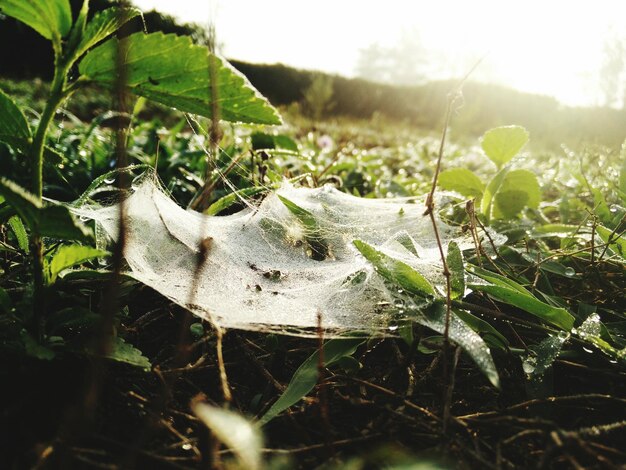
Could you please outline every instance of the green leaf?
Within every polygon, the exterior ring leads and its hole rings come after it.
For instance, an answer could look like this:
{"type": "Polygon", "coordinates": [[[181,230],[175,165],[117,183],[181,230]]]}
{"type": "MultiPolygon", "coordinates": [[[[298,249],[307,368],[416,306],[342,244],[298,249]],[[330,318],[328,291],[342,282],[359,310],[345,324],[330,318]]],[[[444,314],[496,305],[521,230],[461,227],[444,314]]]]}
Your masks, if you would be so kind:
{"type": "Polygon", "coordinates": [[[452,298],[456,298],[464,296],[465,290],[465,270],[461,251],[457,243],[453,241],[451,241],[448,246],[448,251],[446,259],[450,274],[451,296],[452,298]]]}
{"type": "Polygon", "coordinates": [[[525,128],[518,126],[502,126],[490,130],[485,133],[481,140],[481,145],[486,155],[500,168],[509,161],[522,149],[529,139],[529,135],[525,128]]]}
{"type": "Polygon", "coordinates": [[[615,253],[619,255],[622,259],[626,259],[626,239],[623,234],[621,235],[616,233],[601,225],[596,226],[596,231],[600,237],[605,243],[609,244],[609,248],[615,253]]]}
{"type": "Polygon", "coordinates": [[[38,227],[32,230],[42,236],[65,240],[72,240],[90,242],[94,239],[92,230],[82,223],[71,213],[67,207],[59,205],[49,205],[44,207],[40,210],[38,227]]]}
{"type": "Polygon", "coordinates": [[[72,16],[69,0],[0,0],[0,13],[14,18],[26,24],[35,30],[45,38],[52,41],[55,46],[55,50],[60,52],[61,42],[61,38],[66,36],[70,31],[72,24],[72,16]]]}
{"type": "Polygon", "coordinates": [[[251,135],[251,142],[253,150],[268,149],[280,149],[289,150],[295,152],[299,150],[296,142],[288,136],[284,135],[276,135],[260,132],[256,132],[251,135]]]}
{"type": "Polygon", "coordinates": [[[239,468],[254,470],[260,469],[262,465],[262,453],[263,441],[260,429],[238,413],[220,407],[212,406],[206,403],[198,402],[192,404],[192,411],[211,431],[215,437],[227,447],[232,450],[241,465],[239,468]]]}
{"type": "Polygon", "coordinates": [[[9,224],[15,235],[18,243],[19,249],[26,253],[30,252],[29,251],[29,245],[28,236],[22,221],[18,216],[14,216],[9,219],[9,224]]]}
{"type": "Polygon", "coordinates": [[[554,362],[558,357],[564,344],[570,337],[569,333],[561,333],[557,335],[550,335],[538,344],[530,347],[530,353],[523,361],[523,368],[526,373],[528,378],[532,381],[541,381],[543,377],[552,366],[554,362]]]}
{"type": "Polygon", "coordinates": [[[470,287],[475,290],[484,292],[496,299],[519,308],[540,318],[546,322],[561,328],[569,332],[573,326],[575,319],[566,309],[555,307],[539,300],[530,292],[521,285],[514,281],[505,277],[477,267],[471,266],[470,272],[495,285],[470,284],[470,287]]]}
{"type": "Polygon", "coordinates": [[[212,116],[212,95],[216,95],[219,117],[227,121],[264,124],[280,124],[281,120],[277,112],[250,84],[245,77],[238,72],[224,60],[209,53],[208,48],[194,45],[189,37],[158,33],[149,34],[137,33],[122,40],[112,39],[90,51],[80,63],[79,72],[86,78],[112,88],[117,85],[118,66],[125,67],[127,85],[130,92],[184,111],[208,117],[212,116]],[[124,60],[120,65],[116,59],[118,50],[125,51],[124,60]],[[216,83],[211,83],[210,76],[216,77],[216,83]]]}
{"type": "MultiPolygon", "coordinates": [[[[448,336],[450,340],[458,344],[463,350],[469,354],[472,359],[493,385],[499,388],[500,384],[498,373],[494,363],[489,349],[481,337],[470,328],[459,316],[456,311],[452,311],[450,317],[448,336]]],[[[444,335],[446,322],[446,307],[443,302],[438,301],[424,309],[412,311],[414,321],[433,330],[434,331],[444,335]]]]}
{"type": "Polygon", "coordinates": [[[81,40],[73,54],[74,61],[97,44],[108,37],[133,18],[141,14],[139,10],[135,8],[119,7],[112,7],[95,14],[91,21],[87,24],[83,33],[81,40]]]}
{"type": "MultiPolygon", "coordinates": [[[[318,373],[319,351],[317,351],[304,361],[296,371],[287,387],[281,396],[259,420],[258,424],[262,426],[299,401],[303,398],[313,389],[317,382],[318,378],[318,373]]],[[[355,352],[358,347],[365,340],[358,338],[353,339],[333,339],[325,342],[323,348],[324,366],[329,367],[343,357],[350,356],[355,352]]]]}
{"type": "Polygon", "coordinates": [[[143,356],[142,352],[130,344],[127,343],[121,338],[117,336],[112,338],[111,337],[112,345],[111,351],[106,356],[106,357],[115,361],[124,363],[144,369],[145,371],[149,371],[152,367],[148,357],[143,356]]]}
{"type": "Polygon", "coordinates": [[[108,255],[108,252],[88,246],[78,245],[63,245],[54,254],[49,264],[49,282],[53,283],[61,272],[66,269],[96,258],[108,255]]]}
{"type": "Polygon", "coordinates": [[[517,291],[525,295],[533,295],[520,284],[506,277],[496,273],[480,268],[476,266],[471,265],[467,267],[469,271],[483,279],[488,281],[498,286],[512,289],[517,291]]]}
{"type": "Polygon", "coordinates": [[[353,244],[368,261],[373,264],[378,274],[388,281],[397,285],[409,293],[421,296],[435,296],[436,292],[431,283],[421,274],[407,264],[399,260],[393,258],[381,252],[365,242],[358,240],[354,240],[353,244]]]}
{"type": "Polygon", "coordinates": [[[7,202],[16,212],[33,233],[42,236],[68,240],[77,240],[90,241],[93,236],[92,232],[85,226],[76,220],[67,207],[59,205],[51,205],[45,206],[31,194],[13,182],[4,178],[0,178],[0,195],[4,196],[7,202]]]}
{"type": "Polygon", "coordinates": [[[481,201],[481,210],[483,214],[487,219],[488,222],[491,218],[492,214],[492,205],[494,197],[498,191],[508,172],[508,168],[503,168],[491,179],[486,188],[484,192],[483,197],[481,201]]]}
{"type": "Polygon", "coordinates": [[[541,191],[535,174],[527,170],[520,169],[507,172],[495,195],[493,215],[494,218],[512,218],[519,214],[524,207],[538,208],[541,198],[541,191]]]}
{"type": "Polygon", "coordinates": [[[594,198],[594,212],[605,226],[611,228],[616,228],[621,221],[624,214],[612,213],[610,208],[602,192],[597,188],[590,188],[594,198]]]}
{"type": "Polygon", "coordinates": [[[267,189],[264,187],[250,187],[235,191],[219,199],[213,203],[203,212],[207,215],[215,215],[226,209],[236,202],[243,198],[248,198],[261,193],[267,189]]]}
{"type": "Polygon", "coordinates": [[[321,229],[314,215],[310,212],[282,196],[277,194],[277,195],[280,200],[287,208],[300,222],[304,226],[306,234],[305,238],[311,250],[311,258],[318,261],[321,261],[327,258],[329,254],[329,248],[327,243],[322,235],[321,229]]]}
{"type": "Polygon", "coordinates": [[[100,324],[101,316],[86,308],[75,305],[61,310],[50,313],[46,321],[46,327],[50,334],[60,334],[72,330],[88,330],[95,331],[95,328],[100,324]]]}
{"type": "Polygon", "coordinates": [[[508,341],[499,331],[486,321],[464,310],[455,310],[455,314],[468,325],[477,333],[482,333],[486,342],[491,345],[500,349],[508,349],[509,345],[508,341]]]}
{"type": "Polygon", "coordinates": [[[20,338],[24,346],[27,355],[43,360],[52,360],[56,355],[54,351],[46,346],[39,343],[27,332],[24,328],[20,333],[20,338]]]}
{"type": "Polygon", "coordinates": [[[147,164],[137,164],[133,165],[130,165],[126,167],[112,170],[94,179],[80,197],[72,203],[72,207],[79,207],[87,202],[94,191],[102,185],[107,180],[115,178],[121,173],[128,173],[135,170],[152,170],[151,166],[147,164]]]}
{"type": "Polygon", "coordinates": [[[27,150],[23,147],[28,147],[32,135],[26,118],[15,102],[0,89],[0,141],[3,141],[23,151],[27,150]]]}
{"type": "Polygon", "coordinates": [[[538,317],[544,321],[560,328],[566,331],[570,331],[574,324],[575,319],[566,309],[555,307],[543,302],[531,295],[527,295],[515,290],[499,286],[474,284],[470,286],[472,289],[486,293],[497,300],[521,309],[538,317]]]}
{"type": "Polygon", "coordinates": [[[479,198],[482,196],[485,186],[478,176],[469,170],[464,168],[453,168],[442,172],[439,176],[438,184],[443,190],[455,191],[468,198],[479,198]]]}

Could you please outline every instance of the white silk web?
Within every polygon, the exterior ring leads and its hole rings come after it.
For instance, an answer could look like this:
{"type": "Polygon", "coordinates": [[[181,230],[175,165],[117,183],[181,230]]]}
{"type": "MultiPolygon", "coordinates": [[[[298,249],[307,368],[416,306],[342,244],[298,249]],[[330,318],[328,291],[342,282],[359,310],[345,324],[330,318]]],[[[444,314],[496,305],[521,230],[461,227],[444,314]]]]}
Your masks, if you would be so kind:
{"type": "MultiPolygon", "coordinates": [[[[314,335],[320,313],[323,327],[331,332],[363,330],[380,333],[394,329],[406,317],[403,306],[391,288],[351,243],[356,239],[364,241],[383,252],[412,266],[436,285],[443,286],[440,257],[429,218],[423,216],[424,204],[417,199],[365,199],[348,195],[328,186],[315,189],[295,188],[287,183],[264,199],[258,207],[227,216],[207,216],[181,208],[164,193],[152,178],[144,177],[126,200],[127,238],[124,255],[130,267],[132,276],[203,318],[223,327],[250,330],[285,330],[314,335]],[[278,196],[286,199],[314,215],[327,250],[322,260],[312,258],[306,226],[288,209],[278,196]],[[198,273],[198,257],[201,242],[206,239],[207,256],[198,273]]],[[[80,214],[95,219],[108,238],[115,239],[118,227],[116,205],[97,209],[81,208],[80,214]]],[[[471,242],[443,223],[437,222],[443,244],[454,238],[464,248],[472,247],[471,242]]]]}
{"type": "MultiPolygon", "coordinates": [[[[353,332],[383,335],[392,334],[405,322],[416,321],[440,333],[445,329],[445,309],[422,309],[430,302],[407,295],[397,286],[389,284],[353,245],[354,239],[364,241],[381,252],[414,267],[444,295],[445,285],[439,252],[430,218],[423,215],[424,205],[420,198],[372,199],[354,197],[329,186],[314,189],[296,188],[286,182],[257,205],[228,216],[208,216],[181,208],[164,193],[154,177],[144,175],[134,184],[131,195],[125,200],[127,236],[124,255],[133,277],[218,327],[309,336],[315,336],[320,321],[327,337],[353,332]],[[286,203],[291,203],[314,219],[314,230],[290,209],[286,203]],[[206,258],[199,264],[202,243],[206,258]],[[314,244],[323,244],[323,251],[314,244]]],[[[497,373],[488,349],[483,340],[454,314],[450,322],[449,336],[469,353],[494,384],[498,383],[497,373]]],[[[114,240],[118,230],[118,206],[103,207],[84,206],[75,212],[97,221],[99,232],[114,240]]],[[[437,223],[443,247],[453,240],[463,249],[472,248],[471,239],[438,219],[437,223]]]]}

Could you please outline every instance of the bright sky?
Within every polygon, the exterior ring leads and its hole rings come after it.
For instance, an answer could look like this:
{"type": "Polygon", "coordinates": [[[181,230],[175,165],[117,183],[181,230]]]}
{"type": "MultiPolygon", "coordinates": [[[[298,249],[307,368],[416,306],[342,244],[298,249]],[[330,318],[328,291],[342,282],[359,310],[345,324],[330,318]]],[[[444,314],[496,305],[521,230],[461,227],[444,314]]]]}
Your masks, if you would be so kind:
{"type": "Polygon", "coordinates": [[[626,2],[619,0],[580,1],[576,0],[389,0],[381,1],[359,0],[318,0],[311,2],[292,0],[133,0],[136,5],[145,10],[154,8],[178,17],[183,21],[208,24],[210,18],[216,25],[218,42],[224,45],[223,52],[229,58],[262,63],[279,62],[301,68],[313,69],[353,76],[360,50],[373,43],[390,46],[397,43],[402,34],[418,34],[422,44],[434,55],[445,60],[449,67],[447,74],[463,75],[477,58],[488,54],[473,76],[474,79],[500,83],[520,89],[554,96],[566,104],[579,105],[593,105],[599,102],[598,77],[606,38],[619,33],[626,15],[626,2]]]}

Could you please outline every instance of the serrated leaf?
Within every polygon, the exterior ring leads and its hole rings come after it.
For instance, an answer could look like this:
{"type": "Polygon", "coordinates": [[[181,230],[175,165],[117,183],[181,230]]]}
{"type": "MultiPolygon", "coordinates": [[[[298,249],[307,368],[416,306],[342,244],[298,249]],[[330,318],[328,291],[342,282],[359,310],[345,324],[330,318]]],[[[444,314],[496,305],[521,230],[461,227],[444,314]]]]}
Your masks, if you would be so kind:
{"type": "Polygon", "coordinates": [[[520,169],[507,172],[494,197],[494,201],[493,218],[512,218],[521,212],[524,207],[538,208],[541,198],[541,191],[535,174],[527,170],[520,169]]]}
{"type": "Polygon", "coordinates": [[[518,154],[519,152],[529,140],[529,135],[525,128],[518,126],[502,126],[490,130],[485,133],[481,140],[481,145],[486,155],[500,168],[518,154]]]}
{"type": "MultiPolygon", "coordinates": [[[[296,371],[286,389],[280,397],[258,421],[258,425],[262,426],[299,401],[303,398],[313,389],[317,382],[318,378],[318,373],[319,351],[316,351],[304,361],[296,371]]],[[[330,366],[343,357],[352,355],[364,340],[358,338],[354,339],[333,339],[324,343],[323,350],[323,355],[326,367],[330,366]]]]}
{"type": "Polygon", "coordinates": [[[133,18],[142,14],[138,9],[125,7],[112,7],[95,14],[91,21],[87,24],[83,33],[79,44],[73,54],[74,59],[77,59],[90,49],[108,37],[133,18]]]}
{"type": "Polygon", "coordinates": [[[90,241],[93,236],[92,232],[84,225],[77,221],[65,206],[57,205],[51,205],[45,206],[31,194],[13,182],[4,178],[0,178],[0,193],[35,235],[68,240],[75,240],[90,241]]]}
{"type": "Polygon", "coordinates": [[[28,123],[25,116],[15,102],[0,89],[0,141],[3,141],[24,151],[28,144],[29,140],[32,136],[28,123]]]}
{"type": "Polygon", "coordinates": [[[60,47],[61,42],[61,38],[66,36],[70,31],[72,24],[72,15],[69,0],[0,0],[0,13],[14,18],[26,24],[47,39],[53,41],[55,48],[60,47]]]}
{"type": "Polygon", "coordinates": [[[61,272],[66,269],[99,257],[105,256],[109,253],[89,246],[77,245],[63,245],[54,254],[49,264],[49,282],[53,283],[61,272]]]}
{"type": "Polygon", "coordinates": [[[193,45],[189,37],[158,33],[147,34],[137,33],[121,40],[111,39],[88,53],[79,65],[79,72],[86,78],[112,88],[117,85],[118,66],[125,67],[126,83],[130,92],[184,111],[208,117],[212,116],[212,86],[219,106],[219,117],[227,121],[264,124],[280,124],[281,120],[277,112],[252,86],[245,78],[224,60],[210,53],[206,47],[193,45]],[[124,61],[120,65],[116,59],[118,50],[125,50],[124,61]],[[216,77],[216,83],[210,83],[210,76],[216,77]],[[210,66],[215,70],[210,73],[210,66]]]}
{"type": "Polygon", "coordinates": [[[148,371],[152,368],[151,364],[148,358],[144,356],[141,351],[125,341],[121,338],[117,336],[111,339],[112,344],[111,351],[106,356],[106,357],[115,361],[124,363],[141,368],[148,371]]]}
{"type": "Polygon", "coordinates": [[[407,264],[399,260],[395,259],[376,249],[367,243],[360,240],[354,240],[353,244],[359,251],[375,268],[378,274],[388,281],[397,285],[409,293],[421,296],[435,296],[436,292],[431,283],[421,274],[407,264]]]}
{"type": "Polygon", "coordinates": [[[440,187],[445,190],[455,191],[468,198],[479,198],[482,196],[485,186],[478,176],[469,170],[464,168],[454,168],[441,172],[438,182],[440,187]]]}
{"type": "Polygon", "coordinates": [[[201,402],[192,404],[192,412],[210,429],[214,436],[234,453],[243,468],[253,470],[261,469],[262,461],[262,451],[263,441],[260,429],[238,413],[201,402]]]}
{"type": "Polygon", "coordinates": [[[9,219],[9,224],[17,240],[19,248],[24,252],[27,253],[29,252],[29,245],[28,236],[22,221],[18,216],[14,216],[9,219]]]}
{"type": "Polygon", "coordinates": [[[450,275],[451,297],[454,298],[462,297],[465,292],[465,270],[461,251],[457,243],[453,241],[451,241],[448,246],[448,250],[446,259],[450,275]]]}

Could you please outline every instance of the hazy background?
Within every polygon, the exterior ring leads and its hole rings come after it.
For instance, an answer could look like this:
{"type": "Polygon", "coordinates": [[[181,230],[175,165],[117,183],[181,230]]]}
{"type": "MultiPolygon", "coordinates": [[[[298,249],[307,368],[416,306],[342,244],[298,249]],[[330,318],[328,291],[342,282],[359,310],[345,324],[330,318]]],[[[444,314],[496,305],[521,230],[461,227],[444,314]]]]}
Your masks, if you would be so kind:
{"type": "Polygon", "coordinates": [[[419,1],[320,0],[313,2],[286,0],[133,0],[136,5],[145,10],[155,8],[187,22],[215,23],[222,53],[229,58],[258,63],[276,63],[396,84],[411,85],[464,75],[479,58],[485,58],[471,77],[475,80],[512,87],[522,91],[550,95],[567,105],[582,106],[606,105],[619,108],[624,106],[626,74],[625,64],[626,44],[623,22],[626,17],[626,2],[615,0],[580,1],[544,0],[511,1],[479,0],[470,2],[453,0],[419,1]]]}

